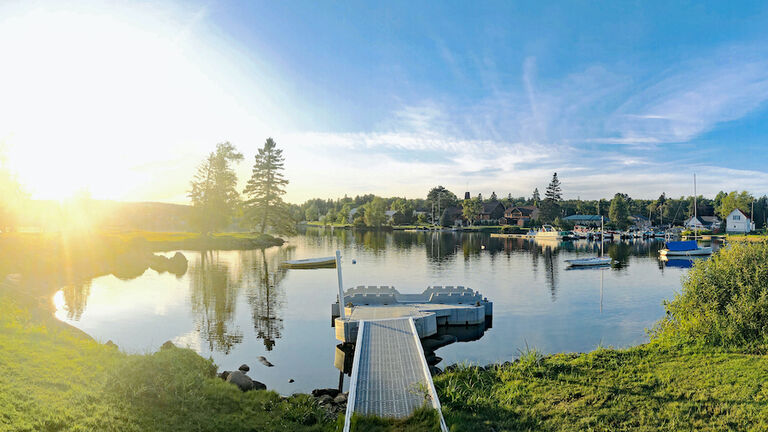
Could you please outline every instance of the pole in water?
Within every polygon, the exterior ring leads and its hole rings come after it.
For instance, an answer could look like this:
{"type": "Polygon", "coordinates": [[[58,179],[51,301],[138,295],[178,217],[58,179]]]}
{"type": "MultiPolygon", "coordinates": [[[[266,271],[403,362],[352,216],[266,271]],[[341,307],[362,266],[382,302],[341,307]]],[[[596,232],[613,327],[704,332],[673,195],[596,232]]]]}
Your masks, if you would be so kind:
{"type": "Polygon", "coordinates": [[[339,297],[339,310],[341,319],[344,320],[345,318],[345,309],[343,287],[342,275],[341,262],[341,255],[339,250],[336,250],[336,264],[338,281],[339,297]]]}

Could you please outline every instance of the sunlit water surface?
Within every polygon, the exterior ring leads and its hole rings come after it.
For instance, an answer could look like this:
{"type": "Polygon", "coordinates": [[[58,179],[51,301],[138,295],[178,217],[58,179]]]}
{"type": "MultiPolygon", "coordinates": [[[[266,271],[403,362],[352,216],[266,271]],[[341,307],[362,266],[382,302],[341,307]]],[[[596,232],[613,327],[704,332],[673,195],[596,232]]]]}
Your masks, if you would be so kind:
{"type": "Polygon", "coordinates": [[[335,339],[330,317],[330,306],[337,298],[336,270],[281,270],[279,263],[288,259],[331,256],[337,248],[342,251],[345,288],[360,285],[390,285],[405,293],[417,293],[431,285],[464,285],[479,291],[495,304],[492,326],[479,340],[453,344],[436,351],[444,359],[440,367],[459,362],[482,364],[510,360],[528,347],[545,352],[583,352],[602,346],[626,347],[648,341],[647,331],[664,313],[662,302],[679,292],[688,261],[662,263],[657,258],[660,241],[606,242],[605,253],[619,262],[609,269],[567,270],[565,259],[592,256],[599,251],[599,243],[583,241],[563,243],[491,238],[488,234],[403,232],[385,233],[309,229],[303,234],[289,238],[284,246],[263,251],[182,251],[189,261],[188,271],[181,277],[148,269],[141,277],[124,281],[111,275],[96,278],[84,287],[63,289],[56,294],[57,316],[103,342],[111,340],[126,352],[152,352],[168,339],[214,359],[221,369],[231,370],[246,362],[251,368],[249,376],[284,394],[339,385],[339,372],[334,366],[335,339]],[[265,356],[275,367],[266,367],[257,361],[258,356],[265,356]]]}

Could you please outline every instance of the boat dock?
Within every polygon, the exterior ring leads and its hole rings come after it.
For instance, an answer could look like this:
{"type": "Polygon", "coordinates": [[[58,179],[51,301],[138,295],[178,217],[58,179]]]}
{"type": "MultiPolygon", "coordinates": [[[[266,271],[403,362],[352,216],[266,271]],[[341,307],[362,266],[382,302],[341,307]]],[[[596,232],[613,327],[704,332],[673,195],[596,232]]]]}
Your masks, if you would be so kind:
{"type": "Polygon", "coordinates": [[[447,431],[422,344],[420,339],[437,334],[438,326],[447,325],[469,326],[484,323],[492,314],[492,303],[473,290],[459,286],[438,286],[430,287],[420,294],[401,294],[394,287],[384,286],[358,287],[344,291],[344,314],[341,318],[339,302],[332,305],[332,314],[336,331],[336,338],[342,342],[355,344],[348,401],[344,431],[349,431],[351,417],[355,413],[401,418],[408,416],[424,404],[429,404],[439,412],[442,431],[447,431]]]}

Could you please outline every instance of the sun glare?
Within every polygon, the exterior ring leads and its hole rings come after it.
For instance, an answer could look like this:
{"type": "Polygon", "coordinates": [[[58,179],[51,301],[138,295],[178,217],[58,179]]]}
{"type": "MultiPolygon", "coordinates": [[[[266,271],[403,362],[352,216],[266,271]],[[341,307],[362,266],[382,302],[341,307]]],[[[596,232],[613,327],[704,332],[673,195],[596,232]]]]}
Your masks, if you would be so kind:
{"type": "Polygon", "coordinates": [[[167,129],[176,127],[168,117],[183,117],[190,114],[189,91],[201,78],[184,53],[183,29],[168,30],[171,26],[148,27],[142,17],[130,17],[119,11],[84,12],[39,10],[33,9],[17,18],[0,20],[0,56],[4,64],[0,71],[0,141],[5,144],[9,165],[32,195],[37,198],[66,199],[85,189],[95,198],[120,198],[130,195],[135,184],[150,184],[153,179],[137,167],[151,156],[153,161],[167,158],[177,148],[167,129]],[[168,146],[158,146],[157,141],[163,141],[168,146]]]}

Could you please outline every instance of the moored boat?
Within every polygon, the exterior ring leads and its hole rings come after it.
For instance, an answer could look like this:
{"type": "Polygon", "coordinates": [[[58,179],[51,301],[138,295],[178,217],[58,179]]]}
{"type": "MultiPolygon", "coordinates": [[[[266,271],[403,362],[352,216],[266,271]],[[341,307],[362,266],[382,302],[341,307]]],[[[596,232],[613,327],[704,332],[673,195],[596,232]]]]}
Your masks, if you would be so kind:
{"type": "Polygon", "coordinates": [[[712,247],[700,247],[694,239],[689,241],[670,241],[666,242],[666,248],[659,251],[660,255],[665,256],[685,256],[708,255],[712,254],[712,247]]]}
{"type": "Polygon", "coordinates": [[[323,258],[314,258],[294,260],[286,261],[280,264],[282,267],[287,268],[306,269],[321,268],[331,268],[335,267],[336,263],[335,257],[325,257],[323,258]]]}
{"type": "Polygon", "coordinates": [[[588,258],[584,258],[564,260],[571,266],[598,266],[609,265],[613,262],[612,258],[608,257],[592,257],[588,258]]]}
{"type": "Polygon", "coordinates": [[[551,225],[543,225],[542,228],[536,231],[536,239],[545,239],[562,240],[564,236],[564,233],[558,230],[551,225]]]}

